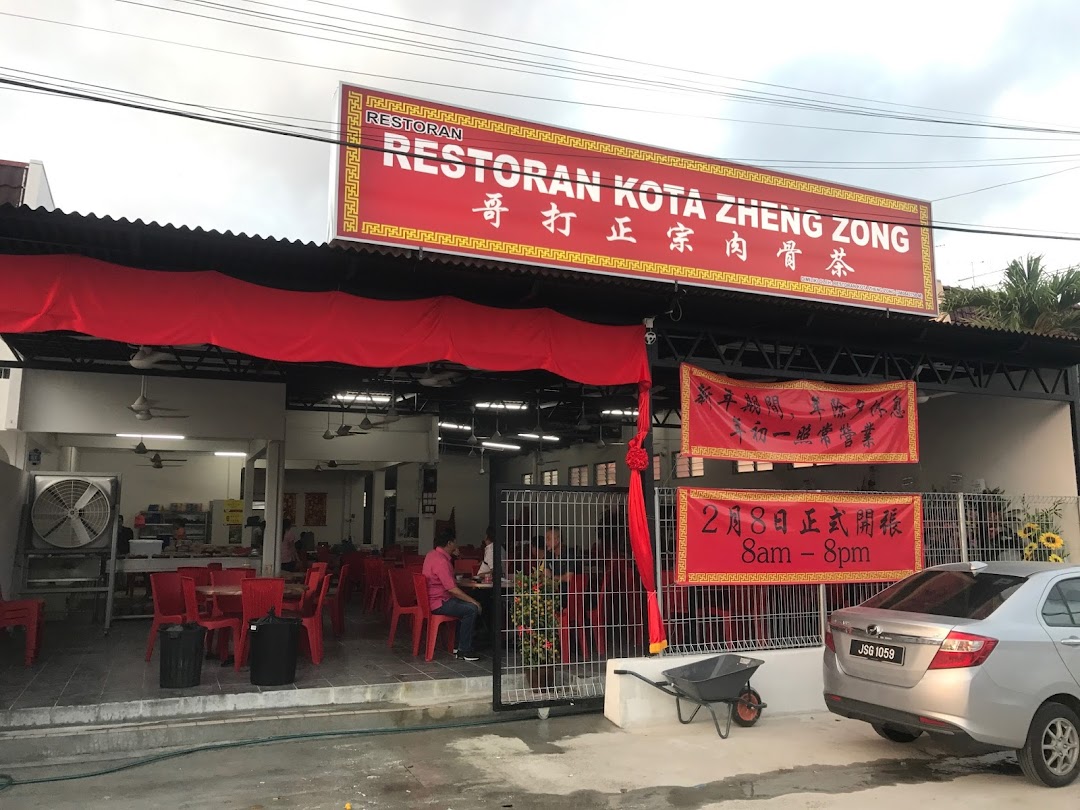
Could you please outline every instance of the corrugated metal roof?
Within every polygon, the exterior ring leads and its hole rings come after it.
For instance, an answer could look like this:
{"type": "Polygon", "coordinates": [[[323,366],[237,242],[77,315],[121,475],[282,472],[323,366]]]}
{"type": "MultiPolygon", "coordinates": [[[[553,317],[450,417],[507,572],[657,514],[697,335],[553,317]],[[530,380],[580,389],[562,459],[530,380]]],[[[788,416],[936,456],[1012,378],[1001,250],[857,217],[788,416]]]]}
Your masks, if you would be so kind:
{"type": "MultiPolygon", "coordinates": [[[[561,288],[622,290],[639,302],[652,302],[648,314],[672,300],[676,285],[643,278],[607,275],[361,243],[321,243],[123,218],[3,205],[0,209],[0,252],[47,253],[69,250],[109,261],[163,269],[213,269],[273,286],[295,287],[300,281],[301,268],[307,279],[301,288],[341,288],[342,274],[363,272],[355,263],[358,256],[377,256],[407,260],[414,269],[421,258],[424,265],[465,268],[483,273],[473,284],[494,284],[509,277],[557,281],[561,288]],[[257,265],[266,276],[256,278],[251,268],[257,265]]],[[[706,309],[726,300],[782,320],[784,313],[817,313],[868,329],[886,322],[931,331],[945,339],[946,335],[1022,336],[1067,347],[1080,342],[1080,336],[1056,336],[963,323],[945,323],[917,315],[713,288],[682,286],[678,288],[684,305],[695,303],[706,309]]]]}

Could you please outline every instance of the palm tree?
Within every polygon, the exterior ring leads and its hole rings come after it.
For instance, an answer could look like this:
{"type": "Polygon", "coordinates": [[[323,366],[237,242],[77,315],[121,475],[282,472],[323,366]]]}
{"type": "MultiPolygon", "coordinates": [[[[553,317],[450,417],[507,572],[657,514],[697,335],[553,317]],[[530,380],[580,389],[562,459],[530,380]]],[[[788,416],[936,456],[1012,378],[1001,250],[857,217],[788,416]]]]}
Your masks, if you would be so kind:
{"type": "Polygon", "coordinates": [[[1047,270],[1043,263],[1043,256],[1028,256],[1023,260],[1015,259],[1007,266],[1003,280],[996,288],[979,287],[971,289],[954,287],[946,288],[942,307],[955,322],[1016,331],[1030,331],[1053,336],[1080,336],[1080,266],[1070,267],[1056,274],[1047,270]]]}

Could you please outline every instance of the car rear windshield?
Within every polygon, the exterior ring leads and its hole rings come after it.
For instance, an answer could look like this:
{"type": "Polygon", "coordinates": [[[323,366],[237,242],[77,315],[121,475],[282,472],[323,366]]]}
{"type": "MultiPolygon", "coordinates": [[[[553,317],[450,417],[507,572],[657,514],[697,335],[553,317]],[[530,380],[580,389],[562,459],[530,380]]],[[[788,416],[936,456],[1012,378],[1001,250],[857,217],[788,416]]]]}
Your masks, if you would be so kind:
{"type": "Polygon", "coordinates": [[[1023,577],[949,570],[921,572],[888,588],[865,602],[863,606],[868,607],[965,619],[983,619],[989,616],[1024,583],[1023,577]]]}

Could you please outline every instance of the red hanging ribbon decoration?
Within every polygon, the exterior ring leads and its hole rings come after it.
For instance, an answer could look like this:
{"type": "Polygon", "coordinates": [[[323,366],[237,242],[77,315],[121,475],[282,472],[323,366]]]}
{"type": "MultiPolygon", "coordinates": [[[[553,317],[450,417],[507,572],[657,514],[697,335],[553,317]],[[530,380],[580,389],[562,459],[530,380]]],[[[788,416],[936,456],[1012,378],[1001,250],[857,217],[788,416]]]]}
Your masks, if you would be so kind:
{"type": "Polygon", "coordinates": [[[650,461],[649,456],[643,445],[651,427],[649,383],[640,383],[639,390],[637,433],[629,442],[626,460],[631,473],[628,502],[628,516],[631,545],[641,581],[646,592],[647,602],[650,654],[658,654],[668,646],[659,609],[656,589],[654,555],[642,484],[642,472],[647,469],[650,461]]]}

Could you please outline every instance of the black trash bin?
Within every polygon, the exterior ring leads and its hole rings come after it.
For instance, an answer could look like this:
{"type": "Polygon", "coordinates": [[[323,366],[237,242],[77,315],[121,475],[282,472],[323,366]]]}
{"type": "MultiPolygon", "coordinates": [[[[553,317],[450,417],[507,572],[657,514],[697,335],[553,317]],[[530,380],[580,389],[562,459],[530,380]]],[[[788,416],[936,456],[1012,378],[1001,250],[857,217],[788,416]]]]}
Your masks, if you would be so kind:
{"type": "Polygon", "coordinates": [[[271,610],[267,616],[249,624],[250,665],[250,683],[259,686],[279,686],[295,682],[301,624],[300,619],[279,617],[271,610]]]}
{"type": "Polygon", "coordinates": [[[160,665],[159,682],[161,688],[187,688],[200,685],[206,629],[196,623],[166,625],[159,629],[159,653],[160,665]]]}

